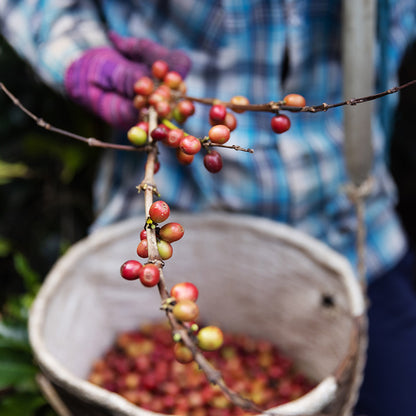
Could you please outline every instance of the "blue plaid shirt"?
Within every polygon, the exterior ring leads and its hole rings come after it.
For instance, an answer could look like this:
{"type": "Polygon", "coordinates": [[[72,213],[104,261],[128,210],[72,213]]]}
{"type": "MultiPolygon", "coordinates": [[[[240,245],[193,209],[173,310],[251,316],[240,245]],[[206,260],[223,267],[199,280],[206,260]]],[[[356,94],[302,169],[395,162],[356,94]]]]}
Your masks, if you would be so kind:
{"type": "MultiPolygon", "coordinates": [[[[109,44],[106,33],[109,28],[123,35],[151,38],[170,48],[180,48],[186,51],[193,61],[193,67],[187,79],[188,90],[192,96],[211,97],[227,100],[234,95],[245,95],[254,103],[263,103],[280,99],[290,91],[304,95],[308,104],[332,103],[342,100],[340,0],[215,0],[207,2],[188,0],[157,1],[153,0],[101,0],[99,11],[92,1],[58,0],[28,1],[0,0],[0,28],[8,40],[37,70],[44,80],[57,88],[62,88],[65,68],[88,48],[109,44]]],[[[172,149],[160,149],[161,170],[155,178],[162,198],[178,209],[194,211],[220,209],[264,216],[292,225],[323,241],[356,263],[355,233],[356,219],[353,206],[342,189],[348,182],[343,157],[343,136],[342,109],[334,109],[325,113],[292,115],[292,129],[279,136],[270,131],[270,114],[246,113],[238,116],[239,127],[232,135],[230,143],[255,149],[255,154],[223,150],[224,169],[214,176],[206,171],[199,155],[191,166],[178,166],[172,149]]],[[[385,165],[386,121],[392,118],[396,97],[391,96],[378,101],[374,125],[375,162],[373,172],[375,185],[366,205],[367,249],[367,265],[369,277],[373,278],[393,266],[404,253],[406,243],[394,210],[394,188],[385,165]]],[[[109,152],[97,184],[97,208],[100,213],[95,225],[102,225],[143,212],[143,202],[135,187],[143,177],[143,161],[133,153],[109,152]]],[[[414,38],[416,5],[414,0],[378,0],[377,91],[396,85],[396,72],[406,45],[414,38]]],[[[187,122],[186,129],[196,135],[205,136],[209,127],[206,107],[198,106],[196,115],[187,122]]],[[[127,142],[122,135],[118,140],[127,142]]]]}

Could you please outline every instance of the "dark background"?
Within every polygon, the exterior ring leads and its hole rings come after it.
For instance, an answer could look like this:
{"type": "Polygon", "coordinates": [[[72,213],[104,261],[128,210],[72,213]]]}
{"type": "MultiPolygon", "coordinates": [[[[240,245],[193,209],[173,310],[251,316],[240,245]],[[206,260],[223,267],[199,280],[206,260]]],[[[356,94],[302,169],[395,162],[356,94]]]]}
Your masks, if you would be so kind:
{"type": "MultiPolygon", "coordinates": [[[[35,271],[44,276],[57,258],[70,245],[84,236],[93,218],[91,192],[91,187],[98,159],[101,151],[71,139],[51,133],[41,128],[31,119],[13,104],[6,95],[0,92],[0,162],[24,165],[14,178],[6,177],[14,171],[3,166],[0,175],[0,238],[2,250],[0,250],[0,273],[1,279],[0,304],[1,306],[9,295],[22,290],[22,284],[14,264],[14,253],[21,253],[35,271]]],[[[99,137],[106,133],[103,124],[40,82],[30,69],[11,49],[0,36],[0,81],[33,113],[53,125],[87,137],[99,137]]]]}

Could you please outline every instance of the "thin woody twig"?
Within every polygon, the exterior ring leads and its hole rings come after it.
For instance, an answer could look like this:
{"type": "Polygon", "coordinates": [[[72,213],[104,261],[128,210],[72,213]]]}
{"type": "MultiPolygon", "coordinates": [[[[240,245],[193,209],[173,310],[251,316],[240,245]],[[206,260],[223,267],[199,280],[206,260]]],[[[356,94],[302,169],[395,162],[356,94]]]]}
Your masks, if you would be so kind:
{"type": "Polygon", "coordinates": [[[399,86],[394,87],[382,92],[367,96],[358,98],[354,98],[336,103],[332,104],[323,103],[319,105],[299,107],[285,105],[284,101],[272,101],[268,103],[260,104],[255,104],[239,105],[228,102],[219,101],[217,98],[200,98],[189,96],[184,96],[183,98],[206,105],[212,105],[216,103],[221,103],[232,110],[247,111],[253,111],[270,112],[275,113],[279,111],[302,112],[309,112],[313,113],[326,111],[333,108],[349,105],[351,106],[381,98],[388,95],[399,92],[401,90],[409,87],[412,85],[416,84],[416,80],[413,80],[399,86]]]}
{"type": "Polygon", "coordinates": [[[102,141],[95,138],[89,137],[89,138],[55,127],[49,123],[38,117],[25,107],[6,87],[1,81],[0,84],[0,88],[9,98],[13,103],[27,115],[36,122],[38,126],[54,133],[74,139],[83,142],[92,147],[96,147],[110,149],[128,151],[148,151],[147,146],[137,147],[127,145],[115,144],[102,141]]]}

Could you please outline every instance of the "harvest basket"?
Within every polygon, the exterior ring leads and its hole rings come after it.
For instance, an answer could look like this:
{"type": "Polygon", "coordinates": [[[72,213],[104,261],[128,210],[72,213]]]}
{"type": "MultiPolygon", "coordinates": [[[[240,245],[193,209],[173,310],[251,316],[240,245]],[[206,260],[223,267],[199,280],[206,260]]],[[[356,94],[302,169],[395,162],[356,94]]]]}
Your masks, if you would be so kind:
{"type": "MultiPolygon", "coordinates": [[[[200,292],[198,303],[204,321],[217,324],[226,331],[238,332],[269,339],[294,360],[298,369],[318,383],[315,388],[300,398],[271,410],[276,415],[322,415],[340,416],[349,415],[360,383],[366,340],[365,302],[359,285],[347,261],[325,245],[287,226],[261,218],[221,213],[199,214],[195,215],[172,213],[171,218],[185,226],[185,237],[174,245],[174,255],[164,267],[168,286],[186,279],[196,284],[200,292]]],[[[120,396],[100,388],[85,381],[92,363],[112,344],[118,332],[137,328],[142,323],[163,318],[163,313],[159,310],[160,300],[156,289],[147,289],[134,282],[127,282],[119,277],[119,267],[125,260],[136,257],[135,249],[138,242],[142,218],[135,218],[102,229],[76,244],[59,260],[47,277],[33,305],[29,321],[30,342],[45,379],[49,381],[58,402],[64,403],[68,414],[85,416],[94,415],[140,416],[156,414],[135,406],[120,396]]]]}

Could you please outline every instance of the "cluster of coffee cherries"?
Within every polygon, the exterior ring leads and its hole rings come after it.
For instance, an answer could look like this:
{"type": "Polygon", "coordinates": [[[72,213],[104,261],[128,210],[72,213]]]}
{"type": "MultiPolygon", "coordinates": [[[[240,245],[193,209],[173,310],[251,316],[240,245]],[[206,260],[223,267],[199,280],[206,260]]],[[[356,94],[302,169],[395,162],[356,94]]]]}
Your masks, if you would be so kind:
{"type": "MultiPolygon", "coordinates": [[[[199,294],[197,287],[192,282],[183,282],[175,284],[171,289],[170,296],[167,302],[175,318],[182,323],[190,331],[191,335],[195,338],[196,344],[202,351],[214,351],[218,349],[222,346],[224,338],[221,329],[214,325],[210,325],[199,328],[197,321],[199,314],[199,308],[196,302],[199,294]]],[[[177,361],[184,364],[192,362],[194,358],[194,354],[182,341],[180,333],[175,333],[172,338],[175,342],[174,349],[174,354],[177,361]]]]}
{"type": "MultiPolygon", "coordinates": [[[[201,350],[210,351],[217,349],[222,345],[223,339],[222,331],[214,326],[207,326],[200,329],[196,322],[199,315],[199,309],[196,303],[199,294],[196,286],[189,282],[182,282],[173,286],[170,292],[170,296],[164,304],[165,308],[171,310],[175,319],[183,324],[195,337],[197,345],[201,350]]],[[[173,252],[172,243],[182,238],[184,234],[184,230],[181,224],[174,222],[168,222],[159,228],[159,224],[165,222],[170,214],[170,208],[165,201],[159,200],[152,203],[149,209],[149,215],[144,228],[140,233],[140,241],[136,250],[139,257],[148,259],[148,251],[147,228],[153,228],[156,233],[156,242],[159,255],[161,260],[166,260],[172,257],[173,252]]],[[[120,268],[120,275],[127,280],[139,280],[145,287],[152,287],[158,284],[160,280],[160,270],[158,266],[151,262],[144,265],[137,260],[127,260],[120,268]]],[[[181,337],[179,333],[174,334],[175,346],[175,355],[180,363],[185,363],[192,361],[194,356],[191,350],[182,343],[181,337]]]]}
{"type": "MultiPolygon", "coordinates": [[[[282,114],[278,113],[272,117],[271,122],[271,127],[274,132],[278,134],[284,133],[289,130],[291,126],[291,122],[289,116],[282,114]]],[[[305,98],[299,94],[292,93],[285,96],[283,100],[283,104],[287,106],[294,107],[298,107],[300,108],[305,106],[306,104],[305,98]]]]}
{"type": "MultiPolygon", "coordinates": [[[[171,121],[183,124],[195,111],[195,107],[192,101],[183,97],[186,92],[186,84],[178,72],[169,70],[168,63],[158,59],[151,67],[152,77],[146,76],[141,77],[134,85],[134,106],[140,110],[140,121],[129,129],[127,133],[128,140],[135,146],[145,146],[148,142],[149,124],[146,118],[149,105],[157,111],[159,124],[150,133],[151,139],[176,150],[176,157],[181,164],[188,165],[192,163],[195,155],[204,148],[206,152],[203,161],[204,165],[209,172],[216,173],[222,169],[222,158],[219,152],[213,150],[211,144],[218,145],[223,145],[230,139],[230,132],[237,127],[237,120],[232,112],[227,111],[227,107],[219,102],[214,103],[211,107],[209,113],[209,120],[212,127],[205,138],[198,138],[185,132],[171,121]]],[[[248,103],[247,99],[238,96],[233,98],[232,102],[239,104],[248,103]]],[[[158,171],[158,163],[155,170],[158,171]]]]}
{"type": "MultiPolygon", "coordinates": [[[[173,252],[172,243],[182,238],[184,234],[184,230],[181,224],[174,222],[167,223],[161,227],[157,225],[167,220],[170,214],[170,209],[167,203],[161,200],[157,200],[151,205],[149,211],[149,217],[146,222],[145,228],[140,233],[140,241],[136,250],[139,257],[144,258],[148,258],[147,227],[155,228],[157,236],[157,247],[159,255],[162,260],[167,260],[172,256],[173,252]]],[[[120,267],[120,273],[123,278],[127,280],[135,280],[139,279],[144,286],[148,287],[152,287],[158,284],[160,279],[160,271],[156,264],[150,263],[143,265],[139,261],[133,260],[128,260],[120,267]]]]}

